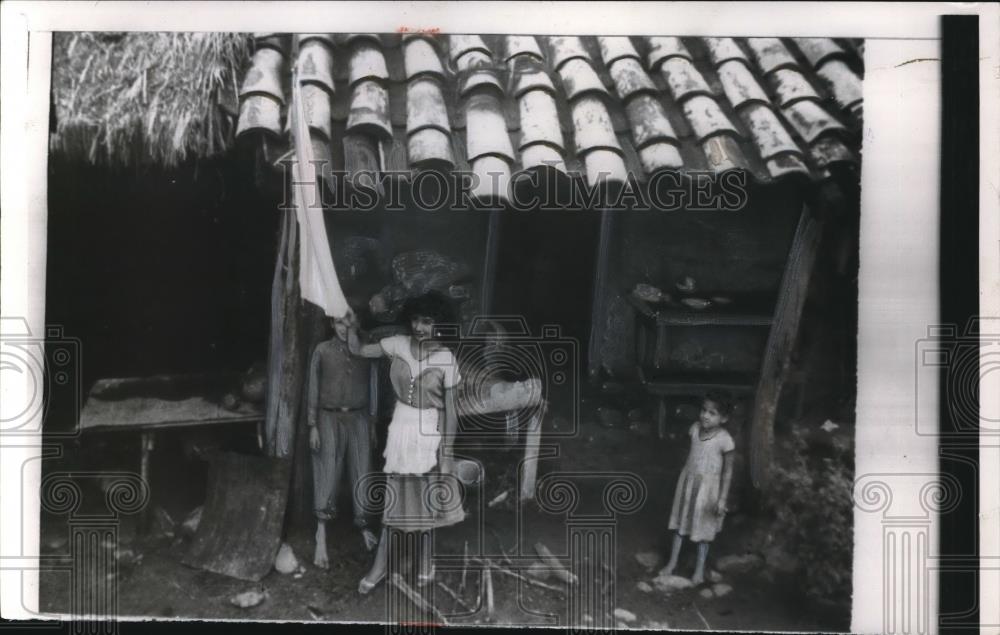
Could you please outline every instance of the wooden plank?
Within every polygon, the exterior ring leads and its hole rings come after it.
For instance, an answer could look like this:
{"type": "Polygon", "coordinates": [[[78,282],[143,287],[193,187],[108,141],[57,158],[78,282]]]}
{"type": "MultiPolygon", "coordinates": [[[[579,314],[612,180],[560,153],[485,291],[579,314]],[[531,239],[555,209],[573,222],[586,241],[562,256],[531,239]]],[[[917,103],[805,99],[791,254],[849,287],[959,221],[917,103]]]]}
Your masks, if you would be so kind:
{"type": "Polygon", "coordinates": [[[197,532],[187,553],[181,560],[184,564],[243,580],[258,581],[271,570],[280,544],[288,491],[290,462],[286,460],[246,455],[229,452],[218,452],[210,456],[207,495],[197,532]]]}
{"type": "Polygon", "coordinates": [[[665,306],[654,309],[649,303],[641,300],[630,293],[626,295],[628,301],[637,311],[641,317],[659,325],[676,326],[743,326],[762,327],[771,325],[773,316],[767,314],[742,311],[736,311],[725,308],[711,308],[703,310],[698,310],[673,306],[665,306]]]}
{"type": "Polygon", "coordinates": [[[287,456],[291,449],[290,436],[291,419],[288,413],[288,386],[286,373],[286,357],[293,357],[292,351],[288,350],[288,343],[294,333],[294,305],[290,300],[297,300],[298,281],[294,264],[294,255],[296,232],[296,220],[293,211],[283,211],[282,216],[279,245],[272,284],[270,334],[267,374],[268,378],[266,402],[265,437],[265,449],[270,456],[287,456]],[[280,434],[283,428],[286,433],[280,434]]]}
{"type": "Polygon", "coordinates": [[[501,219],[501,211],[494,209],[489,212],[489,217],[484,261],[481,302],[481,310],[483,315],[488,315],[492,313],[498,256],[501,219]]]}
{"type": "Polygon", "coordinates": [[[665,396],[690,395],[699,395],[711,390],[717,390],[741,393],[752,393],[757,383],[756,374],[728,372],[673,372],[649,373],[641,370],[640,377],[646,390],[651,394],[665,396]]]}
{"type": "Polygon", "coordinates": [[[804,206],[790,249],[781,284],[772,328],[769,335],[759,379],[757,384],[751,423],[750,472],[754,487],[760,489],[766,486],[769,476],[773,438],[774,419],[798,333],[803,308],[807,297],[810,281],[823,232],[823,221],[813,215],[808,207],[804,206]]]}
{"type": "Polygon", "coordinates": [[[521,466],[521,483],[520,498],[521,502],[534,499],[541,432],[542,413],[536,413],[530,419],[526,433],[526,445],[524,461],[521,466]]]}
{"type": "Polygon", "coordinates": [[[591,330],[588,348],[588,376],[592,379],[596,378],[600,367],[602,343],[604,337],[607,319],[607,297],[610,290],[606,288],[610,274],[609,270],[610,252],[616,212],[606,209],[601,211],[601,222],[599,232],[599,240],[594,275],[593,298],[591,320],[591,330]]]}
{"type": "Polygon", "coordinates": [[[227,373],[215,375],[206,374],[188,375],[160,375],[148,377],[101,379],[94,384],[82,409],[78,425],[80,432],[95,430],[106,431],[117,430],[134,431],[138,429],[253,422],[263,418],[263,408],[254,404],[242,403],[232,411],[222,407],[222,396],[227,392],[239,393],[241,377],[237,374],[227,373]]]}

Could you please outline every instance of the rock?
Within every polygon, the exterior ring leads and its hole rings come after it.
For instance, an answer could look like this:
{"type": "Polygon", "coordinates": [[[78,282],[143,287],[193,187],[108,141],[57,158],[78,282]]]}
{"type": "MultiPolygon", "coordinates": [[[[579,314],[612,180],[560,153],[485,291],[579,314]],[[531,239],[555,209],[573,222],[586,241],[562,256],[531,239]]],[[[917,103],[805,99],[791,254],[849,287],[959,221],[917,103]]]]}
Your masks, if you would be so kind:
{"type": "Polygon", "coordinates": [[[593,617],[588,614],[583,614],[582,617],[582,621],[587,624],[589,624],[593,623],[593,617]]]}
{"type": "Polygon", "coordinates": [[[828,419],[819,427],[824,431],[829,433],[835,430],[841,426],[835,423],[828,419]]]}
{"type": "Polygon", "coordinates": [[[626,629],[628,628],[628,624],[626,622],[622,621],[617,621],[616,624],[616,629],[623,630],[621,629],[626,629]]]}
{"type": "Polygon", "coordinates": [[[616,608],[613,613],[616,618],[625,622],[632,622],[636,620],[637,616],[633,613],[625,609],[621,608],[616,608]]]}
{"type": "Polygon", "coordinates": [[[712,589],[708,588],[703,588],[699,593],[700,596],[705,599],[712,599],[714,596],[712,589]]]}
{"type": "Polygon", "coordinates": [[[691,588],[693,584],[691,580],[684,577],[668,574],[664,568],[660,573],[653,581],[653,585],[660,591],[668,594],[680,590],[691,588]]]}
{"type": "Polygon", "coordinates": [[[650,551],[639,552],[634,555],[636,561],[646,569],[651,571],[660,564],[660,556],[657,552],[650,551]]]}
{"type": "Polygon", "coordinates": [[[291,547],[286,543],[282,543],[275,559],[274,567],[279,573],[286,574],[290,574],[296,571],[299,567],[299,563],[291,547]]]}
{"type": "Polygon", "coordinates": [[[726,584],[722,583],[717,583],[712,586],[712,590],[716,597],[720,598],[725,596],[729,594],[733,589],[731,585],[726,584]]]}
{"type": "Polygon", "coordinates": [[[188,535],[194,535],[197,531],[202,516],[203,506],[199,506],[190,512],[181,525],[181,533],[188,535]]]}
{"type": "Polygon", "coordinates": [[[645,593],[649,593],[653,591],[653,587],[648,583],[644,581],[637,582],[636,588],[640,591],[645,593]]]}
{"type": "Polygon", "coordinates": [[[645,629],[661,631],[669,630],[670,626],[667,622],[653,621],[647,621],[643,628],[645,629]]]}
{"type": "Polygon", "coordinates": [[[233,605],[242,608],[251,608],[258,605],[267,598],[267,590],[251,590],[232,596],[228,601],[233,605]]]}
{"type": "Polygon", "coordinates": [[[750,553],[740,555],[731,555],[720,558],[716,563],[717,569],[724,573],[745,573],[758,568],[763,564],[763,560],[760,556],[750,553]]]}
{"type": "Polygon", "coordinates": [[[708,571],[707,577],[710,582],[717,583],[722,581],[722,575],[717,571],[713,569],[708,571]]]}

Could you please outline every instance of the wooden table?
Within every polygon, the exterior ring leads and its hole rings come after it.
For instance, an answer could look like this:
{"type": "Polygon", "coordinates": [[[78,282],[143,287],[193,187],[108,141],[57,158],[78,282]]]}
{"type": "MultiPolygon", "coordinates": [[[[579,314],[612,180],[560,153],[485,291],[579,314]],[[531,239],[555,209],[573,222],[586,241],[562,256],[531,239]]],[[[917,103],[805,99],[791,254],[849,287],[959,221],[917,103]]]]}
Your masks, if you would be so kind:
{"type": "MultiPolygon", "coordinates": [[[[155,449],[155,434],[162,430],[236,423],[255,426],[259,446],[262,446],[263,424],[265,414],[262,406],[244,403],[232,410],[224,408],[221,403],[222,394],[239,388],[240,375],[225,374],[163,375],[136,378],[102,379],[94,384],[82,409],[78,427],[81,433],[127,432],[140,434],[140,476],[149,488],[150,453],[155,449]]],[[[147,517],[148,507],[143,513],[143,526],[147,517]]]]}
{"type": "Polygon", "coordinates": [[[678,372],[669,370],[667,363],[671,343],[670,330],[674,327],[749,327],[770,328],[774,317],[768,312],[747,310],[739,306],[712,307],[699,310],[676,304],[651,303],[627,292],[626,299],[636,311],[636,355],[638,375],[647,391],[659,399],[657,422],[659,438],[665,438],[667,418],[666,398],[671,396],[698,395],[714,390],[737,394],[753,394],[758,377],[757,373],[721,372],[678,372]]]}

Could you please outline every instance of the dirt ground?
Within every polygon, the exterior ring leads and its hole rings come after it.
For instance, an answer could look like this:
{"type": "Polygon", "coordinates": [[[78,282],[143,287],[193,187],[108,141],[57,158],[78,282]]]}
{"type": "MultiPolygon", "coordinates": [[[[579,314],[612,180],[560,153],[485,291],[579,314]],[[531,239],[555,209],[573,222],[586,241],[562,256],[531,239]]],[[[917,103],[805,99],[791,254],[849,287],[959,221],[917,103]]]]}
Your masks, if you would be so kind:
{"type": "MultiPolygon", "coordinates": [[[[635,620],[589,615],[583,591],[567,593],[526,585],[513,577],[493,572],[492,581],[495,608],[492,617],[485,614],[485,597],[475,572],[470,570],[462,598],[473,609],[479,595],[484,608],[467,612],[437,585],[423,590],[451,623],[566,625],[572,615],[618,627],[771,631],[833,631],[849,629],[849,611],[818,613],[787,592],[789,583],[763,566],[741,574],[726,572],[721,577],[733,590],[723,597],[704,598],[696,588],[665,595],[655,589],[643,591],[640,582],[651,584],[664,562],[669,543],[666,521],[676,479],[686,455],[685,423],[675,423],[667,440],[656,440],[649,417],[631,425],[627,417],[616,425],[601,425],[595,403],[585,402],[578,432],[558,442],[559,456],[540,461],[540,478],[559,471],[578,483],[579,501],[574,517],[542,511],[538,504],[486,506],[486,502],[511,483],[492,472],[489,460],[484,486],[467,491],[467,521],[437,532],[435,554],[450,561],[454,567],[438,566],[437,580],[456,592],[461,582],[461,557],[466,541],[470,550],[523,573],[537,558],[534,545],[541,541],[556,554],[567,553],[568,524],[583,527],[585,514],[601,510],[605,486],[613,473],[632,473],[645,483],[645,495],[634,512],[589,522],[614,531],[613,556],[604,562],[614,572],[612,585],[602,585],[607,612],[621,608],[635,615],[635,620]],[[634,557],[641,552],[658,553],[661,562],[648,570],[634,557]]],[[[313,526],[292,527],[285,536],[305,570],[298,576],[271,572],[257,585],[181,565],[190,538],[156,536],[136,537],[134,517],[125,517],[118,527],[118,568],[113,574],[118,614],[132,616],[305,621],[385,621],[393,609],[383,584],[364,597],[356,587],[372,556],[362,551],[360,537],[347,520],[335,520],[328,529],[329,571],[312,566],[313,526]],[[266,589],[266,599],[254,608],[242,609],[230,604],[229,598],[244,591],[266,589]]],[[[205,478],[169,439],[156,455],[152,478],[153,504],[164,507],[177,521],[200,503],[197,488],[176,487],[180,482],[205,478]]],[[[710,569],[723,556],[745,553],[759,521],[740,509],[737,490],[735,505],[709,555],[710,569]]],[[[42,570],[40,602],[43,612],[69,613],[73,587],[70,570],[42,570]]],[[[122,434],[90,451],[105,468],[134,469],[135,443],[122,434]]],[[[41,554],[57,557],[68,552],[66,516],[43,515],[41,554]]],[[[46,465],[46,470],[62,470],[75,461],[83,466],[87,448],[46,465]]],[[[687,544],[678,574],[690,577],[695,551],[687,544]]],[[[552,413],[546,420],[546,431],[562,431],[570,426],[566,419],[552,413]]],[[[85,490],[85,498],[99,499],[99,491],[85,490]]],[[[545,584],[562,587],[560,580],[548,579],[545,584]]],[[[116,545],[108,540],[105,548],[112,552],[116,545]]],[[[499,461],[512,462],[516,452],[499,461]]]]}

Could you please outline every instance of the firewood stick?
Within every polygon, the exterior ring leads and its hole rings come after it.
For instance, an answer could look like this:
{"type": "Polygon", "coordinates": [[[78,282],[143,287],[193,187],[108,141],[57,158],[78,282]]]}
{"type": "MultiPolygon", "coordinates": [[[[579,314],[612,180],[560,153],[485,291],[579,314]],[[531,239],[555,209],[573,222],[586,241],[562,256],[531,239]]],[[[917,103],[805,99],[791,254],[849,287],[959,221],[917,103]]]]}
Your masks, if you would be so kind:
{"type": "Polygon", "coordinates": [[[546,546],[539,541],[535,546],[536,551],[543,561],[555,570],[556,575],[569,584],[578,584],[577,576],[565,568],[546,546]]]}
{"type": "MultiPolygon", "coordinates": [[[[490,562],[489,566],[509,576],[523,581],[531,585],[562,593],[566,593],[564,589],[559,587],[547,584],[543,582],[526,577],[515,572],[494,562],[490,562]]],[[[483,565],[487,563],[477,558],[472,558],[472,560],[483,565]]]]}
{"type": "Polygon", "coordinates": [[[437,585],[456,601],[455,602],[468,612],[472,612],[473,610],[456,592],[442,582],[438,580],[437,585]]]}
{"type": "Polygon", "coordinates": [[[487,566],[484,572],[485,587],[487,607],[487,620],[492,620],[494,612],[494,597],[492,579],[492,569],[490,560],[487,559],[487,566]]]}
{"type": "Polygon", "coordinates": [[[466,540],[464,544],[463,559],[463,567],[459,589],[460,592],[464,592],[466,584],[466,580],[469,561],[468,548],[468,541],[466,540]]]}
{"type": "Polygon", "coordinates": [[[391,579],[392,584],[402,591],[418,608],[427,613],[431,614],[438,623],[443,624],[448,623],[444,616],[428,601],[417,591],[408,585],[399,573],[393,573],[391,579]]]}

